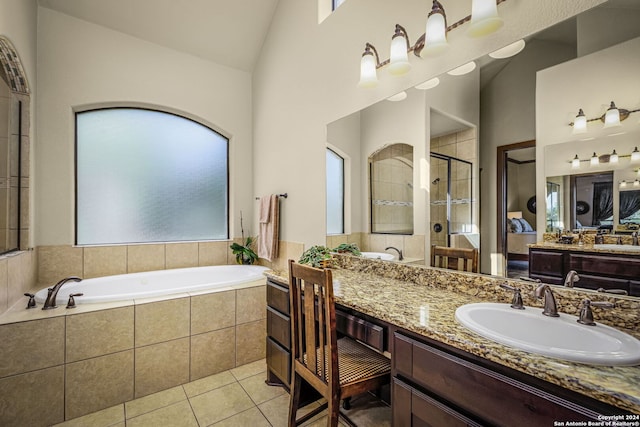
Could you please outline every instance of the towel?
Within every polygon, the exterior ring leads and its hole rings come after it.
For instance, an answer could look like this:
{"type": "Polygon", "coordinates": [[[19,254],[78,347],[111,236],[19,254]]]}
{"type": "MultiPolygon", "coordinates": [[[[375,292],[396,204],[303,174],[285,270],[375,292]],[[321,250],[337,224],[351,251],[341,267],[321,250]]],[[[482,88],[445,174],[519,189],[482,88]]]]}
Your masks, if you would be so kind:
{"type": "Polygon", "coordinates": [[[278,255],[279,227],[279,205],[278,196],[274,194],[260,198],[260,214],[259,223],[260,235],[258,245],[258,256],[272,262],[278,255]]]}

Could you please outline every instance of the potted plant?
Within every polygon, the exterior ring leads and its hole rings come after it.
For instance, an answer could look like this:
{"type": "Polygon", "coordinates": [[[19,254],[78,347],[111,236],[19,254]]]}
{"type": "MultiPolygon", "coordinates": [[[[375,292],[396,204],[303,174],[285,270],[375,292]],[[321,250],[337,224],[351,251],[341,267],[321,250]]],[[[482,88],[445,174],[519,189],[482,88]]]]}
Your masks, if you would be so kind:
{"type": "Polygon", "coordinates": [[[230,245],[232,251],[236,258],[236,262],[239,264],[250,265],[258,260],[258,256],[253,248],[256,238],[250,236],[245,239],[244,234],[242,212],[240,212],[240,221],[241,227],[242,245],[235,242],[230,245]]]}
{"type": "Polygon", "coordinates": [[[328,247],[319,245],[315,245],[304,251],[300,258],[298,262],[301,264],[307,264],[317,268],[329,268],[331,259],[332,258],[331,251],[328,247]]]}
{"type": "Polygon", "coordinates": [[[362,256],[361,252],[358,247],[355,243],[343,243],[333,249],[333,252],[342,253],[349,253],[356,256],[362,256]]]}

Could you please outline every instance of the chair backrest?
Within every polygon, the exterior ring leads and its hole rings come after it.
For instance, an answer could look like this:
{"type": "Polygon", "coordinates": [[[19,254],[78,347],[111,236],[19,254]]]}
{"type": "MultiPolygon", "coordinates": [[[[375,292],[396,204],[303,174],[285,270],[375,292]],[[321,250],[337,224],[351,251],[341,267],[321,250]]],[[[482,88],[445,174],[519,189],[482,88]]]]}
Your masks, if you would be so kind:
{"type": "Polygon", "coordinates": [[[319,269],[297,263],[293,260],[289,260],[289,272],[293,365],[294,370],[325,397],[337,392],[339,384],[337,342],[335,308],[331,269],[319,269]]]}
{"type": "Polygon", "coordinates": [[[431,245],[431,266],[456,270],[468,271],[476,273],[478,272],[478,249],[440,247],[442,246],[431,245]]]}

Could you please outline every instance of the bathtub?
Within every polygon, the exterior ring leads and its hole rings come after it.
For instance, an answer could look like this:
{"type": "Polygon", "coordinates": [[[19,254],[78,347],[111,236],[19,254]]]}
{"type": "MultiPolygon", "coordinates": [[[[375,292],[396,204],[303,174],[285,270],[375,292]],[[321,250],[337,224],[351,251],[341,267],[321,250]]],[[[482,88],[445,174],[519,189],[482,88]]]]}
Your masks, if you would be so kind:
{"type": "MultiPolygon", "coordinates": [[[[96,278],[85,279],[80,282],[67,282],[59,290],[56,301],[58,306],[66,305],[69,295],[79,293],[84,295],[75,298],[76,304],[91,303],[98,303],[164,296],[181,293],[200,292],[267,280],[263,274],[268,268],[263,266],[241,265],[222,265],[216,266],[185,268],[116,275],[96,278]]],[[[45,287],[36,293],[36,301],[43,304],[46,299],[48,291],[45,287]]]]}

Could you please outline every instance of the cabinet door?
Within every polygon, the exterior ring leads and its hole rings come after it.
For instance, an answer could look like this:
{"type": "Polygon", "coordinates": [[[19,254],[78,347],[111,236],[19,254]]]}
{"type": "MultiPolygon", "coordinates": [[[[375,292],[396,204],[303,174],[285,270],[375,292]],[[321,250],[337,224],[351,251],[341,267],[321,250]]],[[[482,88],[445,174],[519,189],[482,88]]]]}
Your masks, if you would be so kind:
{"type": "Polygon", "coordinates": [[[550,277],[564,277],[564,254],[561,252],[556,252],[533,249],[531,249],[529,259],[529,270],[531,275],[535,274],[550,277]]]}
{"type": "MultiPolygon", "coordinates": [[[[640,276],[640,259],[628,257],[599,255],[592,253],[587,254],[575,253],[569,253],[569,268],[575,270],[579,273],[587,273],[595,276],[616,277],[621,278],[634,279],[640,276]]],[[[579,282],[577,286],[582,286],[579,282]]]]}
{"type": "Polygon", "coordinates": [[[597,289],[601,288],[606,289],[621,289],[629,292],[629,281],[626,279],[610,278],[599,276],[590,275],[590,274],[579,273],[580,280],[574,284],[577,287],[591,289],[597,289]]]}
{"type": "Polygon", "coordinates": [[[634,296],[640,296],[640,281],[630,281],[630,284],[629,295],[634,296]]]}
{"type": "Polygon", "coordinates": [[[283,383],[289,386],[290,382],[291,360],[291,354],[277,343],[267,336],[266,349],[266,360],[269,371],[276,375],[283,383]]]}

